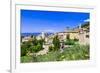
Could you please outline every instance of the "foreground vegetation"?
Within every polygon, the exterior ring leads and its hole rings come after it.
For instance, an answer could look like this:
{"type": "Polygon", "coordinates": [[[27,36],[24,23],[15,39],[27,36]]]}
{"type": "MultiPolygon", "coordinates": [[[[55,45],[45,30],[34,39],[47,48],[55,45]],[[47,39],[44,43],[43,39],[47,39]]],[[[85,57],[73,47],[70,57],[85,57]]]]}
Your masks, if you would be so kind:
{"type": "Polygon", "coordinates": [[[42,55],[37,55],[35,54],[44,49],[43,46],[44,42],[45,43],[44,39],[37,40],[35,36],[34,39],[32,36],[30,40],[26,42],[22,42],[21,45],[21,63],[25,63],[36,62],[42,62],[57,61],[63,61],[78,60],[88,60],[90,56],[89,53],[89,47],[90,49],[89,45],[80,45],[78,42],[79,40],[75,38],[74,40],[73,38],[73,40],[68,37],[67,37],[65,41],[63,41],[63,46],[66,45],[69,47],[65,47],[61,48],[60,42],[61,43],[58,37],[59,36],[55,36],[53,39],[52,44],[53,42],[53,46],[49,46],[49,50],[46,54],[42,55]],[[62,52],[60,51],[63,50],[62,52]]]}
{"type": "Polygon", "coordinates": [[[81,45],[75,44],[77,45],[72,45],[72,47],[66,48],[64,48],[64,52],[61,53],[60,50],[53,51],[49,51],[47,54],[43,55],[36,56],[36,55],[29,56],[27,55],[21,57],[21,62],[23,63],[36,62],[42,62],[55,61],[63,61],[76,60],[85,60],[89,59],[89,45],[81,45]]]}
{"type": "Polygon", "coordinates": [[[38,40],[37,40],[35,36],[34,38],[32,37],[29,41],[21,43],[21,57],[24,56],[26,56],[28,52],[29,53],[35,53],[39,51],[45,49],[43,47],[44,39],[38,40]]]}

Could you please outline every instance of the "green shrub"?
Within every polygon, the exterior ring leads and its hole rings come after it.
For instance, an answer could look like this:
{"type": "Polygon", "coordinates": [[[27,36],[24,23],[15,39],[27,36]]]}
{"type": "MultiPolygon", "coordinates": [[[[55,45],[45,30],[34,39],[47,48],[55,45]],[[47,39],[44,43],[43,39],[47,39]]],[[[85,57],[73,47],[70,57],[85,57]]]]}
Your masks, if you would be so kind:
{"type": "Polygon", "coordinates": [[[37,52],[43,49],[43,45],[44,41],[43,39],[39,40],[36,39],[36,37],[33,37],[35,38],[30,41],[28,41],[21,43],[21,56],[25,56],[27,53],[28,52],[32,52],[30,53],[37,52]]]}
{"type": "Polygon", "coordinates": [[[21,48],[21,56],[25,56],[27,53],[26,49],[25,48],[21,48]]]}
{"type": "Polygon", "coordinates": [[[80,40],[76,38],[74,38],[74,42],[75,40],[76,42],[80,40]]]}
{"type": "Polygon", "coordinates": [[[37,58],[37,62],[43,62],[54,61],[58,61],[59,55],[60,55],[60,51],[50,51],[52,52],[48,52],[48,54],[42,55],[40,55],[35,58],[37,58]]]}
{"type": "Polygon", "coordinates": [[[54,47],[53,46],[49,46],[49,52],[54,51],[54,47]]]}
{"type": "Polygon", "coordinates": [[[37,52],[43,49],[42,45],[39,43],[36,45],[31,47],[30,46],[31,52],[35,53],[33,52],[37,52]]]}
{"type": "Polygon", "coordinates": [[[66,40],[65,45],[74,45],[75,43],[75,41],[70,39],[71,40],[66,40]]]}
{"type": "Polygon", "coordinates": [[[74,45],[73,47],[64,49],[64,52],[61,54],[65,56],[65,60],[82,60],[89,59],[89,45],[74,45]]]}
{"type": "Polygon", "coordinates": [[[37,52],[43,49],[42,45],[39,43],[38,43],[36,47],[36,52],[37,52]]]}
{"type": "Polygon", "coordinates": [[[33,60],[32,56],[22,56],[21,59],[21,63],[24,63],[33,62],[33,60]]]}
{"type": "MultiPolygon", "coordinates": [[[[21,62],[25,62],[23,63],[28,62],[42,62],[55,61],[63,61],[76,60],[88,60],[90,57],[90,49],[89,45],[73,45],[72,47],[64,48],[64,50],[61,54],[60,50],[52,51],[50,51],[54,48],[51,46],[48,48],[51,49],[47,54],[41,55],[35,56],[37,55],[29,56],[22,56],[21,58],[21,62]]],[[[39,44],[37,48],[41,46],[39,44]]]]}
{"type": "Polygon", "coordinates": [[[28,49],[27,45],[23,44],[21,46],[21,56],[25,56],[27,53],[27,49],[28,49]]]}
{"type": "Polygon", "coordinates": [[[59,36],[55,36],[53,39],[54,50],[56,50],[56,51],[60,49],[60,41],[58,37],[59,36]]]}

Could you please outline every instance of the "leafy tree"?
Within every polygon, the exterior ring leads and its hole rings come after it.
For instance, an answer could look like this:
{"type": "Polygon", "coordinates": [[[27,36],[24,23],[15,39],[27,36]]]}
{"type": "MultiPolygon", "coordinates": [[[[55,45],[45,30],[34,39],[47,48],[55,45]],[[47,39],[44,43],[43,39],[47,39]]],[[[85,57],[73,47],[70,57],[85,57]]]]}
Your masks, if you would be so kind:
{"type": "Polygon", "coordinates": [[[33,45],[37,45],[38,43],[38,41],[35,36],[32,41],[33,45]]]}
{"type": "Polygon", "coordinates": [[[32,42],[30,41],[28,41],[21,44],[21,56],[25,56],[27,53],[28,52],[30,51],[31,52],[30,46],[31,47],[32,46],[32,42]]]}
{"type": "Polygon", "coordinates": [[[54,47],[53,46],[49,46],[49,52],[54,51],[54,47]]]}
{"type": "Polygon", "coordinates": [[[75,41],[71,39],[65,41],[65,45],[75,45],[75,41]]]}
{"type": "Polygon", "coordinates": [[[32,53],[37,52],[43,49],[43,47],[44,39],[38,40],[37,41],[36,37],[35,37],[30,40],[22,43],[21,46],[21,56],[25,56],[28,52],[32,53]]]}
{"type": "Polygon", "coordinates": [[[53,43],[54,47],[55,50],[59,50],[60,48],[60,41],[58,37],[59,36],[55,36],[53,39],[53,43]]]}
{"type": "Polygon", "coordinates": [[[25,56],[27,52],[27,46],[23,44],[21,46],[21,56],[25,56]]]}
{"type": "Polygon", "coordinates": [[[43,49],[42,45],[39,43],[36,45],[31,47],[31,49],[33,53],[36,52],[37,52],[43,49]]]}

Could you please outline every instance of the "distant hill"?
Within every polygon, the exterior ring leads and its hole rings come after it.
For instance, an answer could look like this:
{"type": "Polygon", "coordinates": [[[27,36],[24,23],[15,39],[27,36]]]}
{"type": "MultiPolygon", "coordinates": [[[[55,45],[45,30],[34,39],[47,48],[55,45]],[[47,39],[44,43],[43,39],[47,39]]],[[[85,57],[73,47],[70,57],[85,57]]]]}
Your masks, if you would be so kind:
{"type": "Polygon", "coordinates": [[[86,22],[82,24],[81,27],[84,28],[89,28],[90,24],[90,22],[86,22]]]}

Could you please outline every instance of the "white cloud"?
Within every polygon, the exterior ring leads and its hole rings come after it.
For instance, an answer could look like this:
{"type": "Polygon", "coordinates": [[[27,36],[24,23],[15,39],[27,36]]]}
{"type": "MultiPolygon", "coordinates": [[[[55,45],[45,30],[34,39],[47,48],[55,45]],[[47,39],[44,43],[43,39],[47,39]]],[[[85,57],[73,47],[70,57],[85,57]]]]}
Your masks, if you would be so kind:
{"type": "Polygon", "coordinates": [[[91,19],[88,19],[84,20],[84,22],[89,22],[90,20],[91,19]]]}
{"type": "Polygon", "coordinates": [[[47,30],[42,31],[44,32],[55,32],[55,30],[47,29],[47,30]]]}

